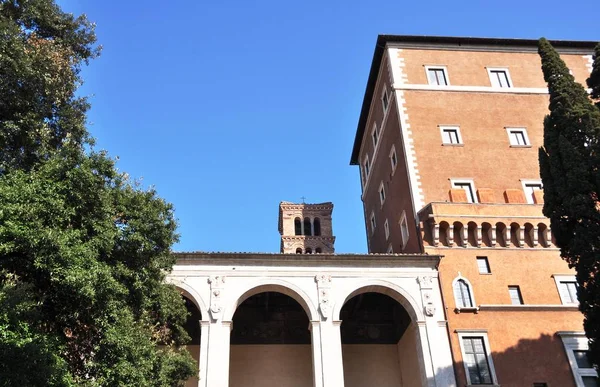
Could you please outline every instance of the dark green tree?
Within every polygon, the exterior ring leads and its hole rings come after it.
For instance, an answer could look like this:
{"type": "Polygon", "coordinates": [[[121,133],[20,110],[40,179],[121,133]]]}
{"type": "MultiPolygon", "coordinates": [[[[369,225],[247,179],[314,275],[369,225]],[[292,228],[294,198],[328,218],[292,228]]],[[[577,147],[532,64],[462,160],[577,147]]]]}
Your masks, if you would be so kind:
{"type": "Polygon", "coordinates": [[[591,87],[591,95],[596,101],[596,106],[600,109],[600,43],[596,45],[593,56],[593,60],[592,71],[589,78],[587,80],[587,84],[590,89],[591,87]]]}
{"type": "Polygon", "coordinates": [[[85,150],[93,141],[85,126],[87,101],[75,94],[80,81],[80,67],[98,54],[93,27],[85,18],[65,14],[50,0],[0,0],[0,386],[175,386],[197,372],[190,354],[182,346],[188,338],[183,326],[187,315],[183,301],[176,289],[163,281],[175,262],[170,250],[177,237],[172,206],[157,196],[153,189],[144,189],[115,168],[114,163],[106,154],[85,150]]]}
{"type": "Polygon", "coordinates": [[[544,215],[550,218],[552,229],[562,256],[576,271],[578,290],[579,307],[584,316],[584,329],[589,340],[591,360],[596,366],[600,364],[600,215],[599,211],[600,173],[600,110],[594,107],[584,87],[576,82],[557,52],[547,40],[543,38],[539,42],[539,49],[544,77],[548,85],[550,96],[549,112],[544,121],[544,142],[539,151],[540,171],[544,187],[544,215]]]}

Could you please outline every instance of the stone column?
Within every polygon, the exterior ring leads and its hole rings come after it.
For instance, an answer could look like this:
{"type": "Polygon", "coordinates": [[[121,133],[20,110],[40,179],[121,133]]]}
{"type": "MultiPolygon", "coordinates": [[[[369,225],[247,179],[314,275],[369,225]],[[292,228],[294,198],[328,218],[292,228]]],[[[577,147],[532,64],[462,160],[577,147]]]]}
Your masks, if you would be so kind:
{"type": "Polygon", "coordinates": [[[210,323],[208,330],[207,349],[207,359],[205,387],[221,387],[229,385],[230,340],[230,334],[232,326],[232,321],[216,321],[210,323]]]}
{"type": "Polygon", "coordinates": [[[207,387],[206,381],[207,371],[208,347],[208,338],[209,332],[210,322],[206,321],[200,321],[201,334],[200,339],[200,344],[199,367],[199,387],[207,387]]]}
{"type": "Polygon", "coordinates": [[[344,387],[344,380],[341,339],[340,329],[341,321],[333,321],[311,321],[313,359],[314,381],[314,387],[344,387]]]}

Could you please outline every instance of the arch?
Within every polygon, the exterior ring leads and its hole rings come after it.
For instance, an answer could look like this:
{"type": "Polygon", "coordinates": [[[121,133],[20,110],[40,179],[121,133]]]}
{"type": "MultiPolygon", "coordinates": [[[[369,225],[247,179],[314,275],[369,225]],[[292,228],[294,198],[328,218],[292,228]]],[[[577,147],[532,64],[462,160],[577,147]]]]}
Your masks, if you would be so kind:
{"type": "Polygon", "coordinates": [[[548,232],[547,234],[548,226],[544,223],[539,223],[538,226],[538,243],[540,243],[542,247],[548,247],[550,246],[550,242],[548,239],[548,232]]]}
{"type": "Polygon", "coordinates": [[[468,243],[466,243],[472,247],[479,247],[477,242],[478,236],[477,237],[478,226],[475,222],[471,221],[469,221],[467,225],[468,235],[467,240],[468,238],[468,243]]]}
{"type": "Polygon", "coordinates": [[[445,221],[441,221],[439,225],[439,238],[440,242],[443,246],[447,246],[449,245],[448,241],[449,223],[445,221]]]}
{"type": "Polygon", "coordinates": [[[306,217],[305,219],[304,217],[304,235],[307,236],[312,236],[312,227],[310,218],[306,217]]]}
{"type": "Polygon", "coordinates": [[[333,320],[339,320],[341,310],[345,303],[352,298],[363,293],[372,292],[384,294],[392,298],[402,305],[413,321],[423,321],[424,317],[422,309],[414,298],[405,289],[398,285],[388,281],[376,279],[371,279],[359,282],[358,282],[350,293],[345,296],[339,297],[334,305],[332,316],[333,320]]]}
{"type": "Polygon", "coordinates": [[[318,246],[315,250],[315,254],[320,254],[322,253],[322,249],[319,247],[318,246]]]}
{"type": "Polygon", "coordinates": [[[476,306],[475,298],[474,294],[473,287],[468,279],[462,276],[459,272],[457,277],[453,280],[452,285],[453,293],[455,304],[457,308],[475,308],[476,306]],[[469,293],[469,295],[471,306],[460,306],[459,298],[457,298],[456,289],[461,283],[465,285],[469,293]]]}
{"type": "Polygon", "coordinates": [[[523,247],[521,241],[520,237],[521,229],[521,225],[513,221],[510,225],[510,243],[514,246],[519,247],[523,247]]]}
{"type": "Polygon", "coordinates": [[[454,242],[457,246],[465,247],[467,246],[467,242],[468,241],[463,238],[463,231],[464,227],[463,223],[456,221],[453,224],[453,233],[452,237],[454,242]]]}
{"type": "Polygon", "coordinates": [[[301,219],[298,217],[297,216],[294,220],[295,235],[302,235],[302,226],[301,219]]]}
{"type": "Polygon", "coordinates": [[[305,251],[306,254],[312,254],[312,249],[309,247],[307,247],[305,251]]]}
{"type": "Polygon", "coordinates": [[[320,219],[319,217],[315,217],[313,222],[314,226],[314,235],[316,236],[320,236],[321,234],[321,228],[320,219]]]}
{"type": "Polygon", "coordinates": [[[296,254],[302,254],[302,248],[298,247],[296,250],[296,254]]]}
{"type": "Polygon", "coordinates": [[[167,277],[167,282],[175,286],[182,294],[184,296],[194,303],[200,312],[201,313],[202,321],[209,322],[208,313],[208,309],[205,304],[201,297],[193,287],[186,283],[180,280],[171,277],[167,277]]]}
{"type": "Polygon", "coordinates": [[[492,247],[491,239],[492,237],[491,233],[492,231],[492,226],[491,224],[487,222],[483,222],[482,225],[482,244],[487,247],[492,247]]]}
{"type": "Polygon", "coordinates": [[[532,248],[535,247],[534,244],[534,226],[530,223],[525,223],[524,226],[524,240],[525,246],[532,248]]]}
{"type": "Polygon", "coordinates": [[[238,296],[234,297],[234,301],[226,308],[223,314],[223,321],[231,321],[238,306],[248,298],[256,294],[264,292],[278,292],[286,295],[292,298],[300,304],[306,313],[310,321],[314,321],[319,319],[318,312],[310,298],[305,292],[296,285],[288,281],[272,278],[263,278],[253,282],[250,285],[246,286],[238,296]]]}
{"type": "Polygon", "coordinates": [[[496,239],[498,244],[503,247],[508,247],[510,244],[510,239],[507,240],[506,236],[510,237],[507,232],[507,227],[505,223],[499,222],[497,223],[496,224],[496,239]]]}

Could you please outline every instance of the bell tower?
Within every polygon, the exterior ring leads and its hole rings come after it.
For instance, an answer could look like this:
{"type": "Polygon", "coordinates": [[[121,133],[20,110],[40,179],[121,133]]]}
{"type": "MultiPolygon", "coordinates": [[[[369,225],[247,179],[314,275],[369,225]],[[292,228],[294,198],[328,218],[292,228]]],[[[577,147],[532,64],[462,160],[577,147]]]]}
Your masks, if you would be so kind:
{"type": "Polygon", "coordinates": [[[332,219],[333,203],[329,202],[314,204],[303,203],[299,204],[284,201],[279,204],[279,232],[281,236],[281,253],[294,254],[333,254],[335,238],[332,231],[332,219]]]}

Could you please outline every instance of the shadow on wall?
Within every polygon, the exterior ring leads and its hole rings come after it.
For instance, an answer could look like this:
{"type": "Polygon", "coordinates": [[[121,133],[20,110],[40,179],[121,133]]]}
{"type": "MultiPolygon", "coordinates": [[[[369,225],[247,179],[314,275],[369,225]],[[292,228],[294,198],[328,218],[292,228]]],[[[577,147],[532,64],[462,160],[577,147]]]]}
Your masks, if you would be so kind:
{"type": "MultiPolygon", "coordinates": [[[[470,370],[471,383],[475,378],[480,378],[479,383],[484,384],[497,384],[504,387],[543,386],[545,382],[547,386],[575,387],[575,382],[561,338],[556,335],[543,334],[538,339],[522,339],[514,346],[508,348],[504,351],[491,351],[491,361],[485,353],[485,342],[479,333],[463,334],[461,344],[463,356],[463,361],[457,361],[454,366],[454,370],[457,380],[457,386],[467,386],[466,369],[470,370]],[[490,373],[486,372],[486,366],[490,373]],[[464,367],[466,362],[468,367],[464,367]]],[[[439,368],[436,373],[447,371],[439,368]]]]}

